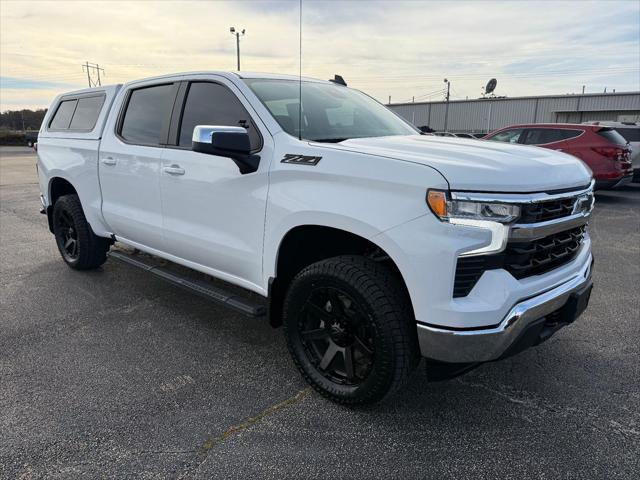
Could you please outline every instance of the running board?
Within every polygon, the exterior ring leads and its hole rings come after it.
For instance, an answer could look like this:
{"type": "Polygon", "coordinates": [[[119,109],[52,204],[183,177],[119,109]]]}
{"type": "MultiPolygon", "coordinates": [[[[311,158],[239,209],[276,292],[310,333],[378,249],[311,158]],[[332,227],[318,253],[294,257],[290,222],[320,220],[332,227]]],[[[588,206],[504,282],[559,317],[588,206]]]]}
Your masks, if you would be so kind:
{"type": "Polygon", "coordinates": [[[161,266],[157,266],[143,258],[120,251],[110,251],[108,256],[148,272],[186,290],[190,291],[206,299],[225,306],[251,317],[262,317],[266,315],[266,307],[252,302],[235,294],[209,284],[208,282],[189,279],[169,270],[161,266]]]}

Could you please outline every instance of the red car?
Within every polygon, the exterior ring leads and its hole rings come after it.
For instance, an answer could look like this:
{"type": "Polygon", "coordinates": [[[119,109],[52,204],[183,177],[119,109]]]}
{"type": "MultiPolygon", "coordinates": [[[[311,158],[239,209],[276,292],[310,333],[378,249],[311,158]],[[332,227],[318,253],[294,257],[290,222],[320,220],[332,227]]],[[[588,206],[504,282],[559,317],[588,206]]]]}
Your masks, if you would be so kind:
{"type": "Polygon", "coordinates": [[[633,170],[630,156],[631,150],[626,140],[612,128],[598,125],[566,124],[525,124],[509,126],[493,132],[482,138],[487,140],[538,146],[564,152],[575,156],[585,162],[590,168],[596,181],[595,189],[604,189],[616,187],[632,181],[633,175],[633,170]]]}

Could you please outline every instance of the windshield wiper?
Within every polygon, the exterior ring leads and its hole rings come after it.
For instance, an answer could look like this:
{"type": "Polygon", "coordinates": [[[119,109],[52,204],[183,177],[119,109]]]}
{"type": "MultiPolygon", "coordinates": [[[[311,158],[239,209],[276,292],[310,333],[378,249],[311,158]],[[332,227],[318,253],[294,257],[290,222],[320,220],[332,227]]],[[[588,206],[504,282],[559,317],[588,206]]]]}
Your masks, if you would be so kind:
{"type": "Polygon", "coordinates": [[[316,139],[311,140],[315,142],[326,143],[338,143],[350,139],[347,137],[345,138],[332,138],[316,139]]]}

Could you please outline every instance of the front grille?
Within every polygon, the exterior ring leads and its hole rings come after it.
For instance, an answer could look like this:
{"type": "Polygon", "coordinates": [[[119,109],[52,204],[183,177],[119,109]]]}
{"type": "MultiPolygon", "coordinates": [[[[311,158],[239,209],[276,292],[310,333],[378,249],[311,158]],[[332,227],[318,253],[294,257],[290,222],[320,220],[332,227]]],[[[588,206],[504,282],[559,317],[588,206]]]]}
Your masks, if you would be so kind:
{"type": "Polygon", "coordinates": [[[575,256],[579,248],[587,226],[583,225],[566,231],[558,233],[533,241],[527,242],[509,243],[504,253],[505,255],[504,268],[510,272],[514,277],[519,279],[534,275],[545,273],[572,260],[575,256]]]}
{"type": "Polygon", "coordinates": [[[564,198],[527,204],[522,205],[521,210],[521,216],[518,223],[537,223],[556,219],[571,215],[576,199],[575,197],[564,198]]]}
{"type": "Polygon", "coordinates": [[[492,255],[465,257],[459,257],[457,264],[453,296],[458,297],[467,296],[485,271],[493,269],[505,269],[516,278],[520,279],[548,272],[569,262],[575,258],[584,237],[586,226],[584,225],[536,240],[524,242],[509,242],[503,252],[492,255]]]}

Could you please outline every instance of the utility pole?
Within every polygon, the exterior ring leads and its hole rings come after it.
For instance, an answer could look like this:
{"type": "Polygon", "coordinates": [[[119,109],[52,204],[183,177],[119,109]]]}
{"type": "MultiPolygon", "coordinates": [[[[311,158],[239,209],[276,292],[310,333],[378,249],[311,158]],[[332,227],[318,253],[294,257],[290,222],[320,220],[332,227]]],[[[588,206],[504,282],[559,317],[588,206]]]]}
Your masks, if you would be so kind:
{"type": "Polygon", "coordinates": [[[585,85],[583,85],[582,88],[582,94],[586,93],[585,92],[585,85]]]}
{"type": "Polygon", "coordinates": [[[445,119],[444,124],[444,132],[447,132],[448,116],[449,105],[450,93],[450,81],[448,81],[445,77],[444,81],[447,85],[446,100],[445,119]]]}
{"type": "Polygon", "coordinates": [[[388,103],[390,106],[391,102],[391,95],[389,95],[388,103]]]}
{"type": "Polygon", "coordinates": [[[100,74],[101,70],[104,74],[104,69],[99,67],[98,63],[90,63],[86,60],[85,64],[81,64],[84,72],[86,69],[88,84],[89,88],[94,87],[101,86],[101,79],[100,74]],[[91,72],[92,70],[96,72],[97,79],[94,81],[92,78],[91,72]]]}
{"type": "Polygon", "coordinates": [[[240,37],[245,35],[246,30],[244,28],[240,31],[236,31],[235,27],[230,27],[230,33],[236,37],[237,55],[237,70],[240,71],[240,37]]]}

